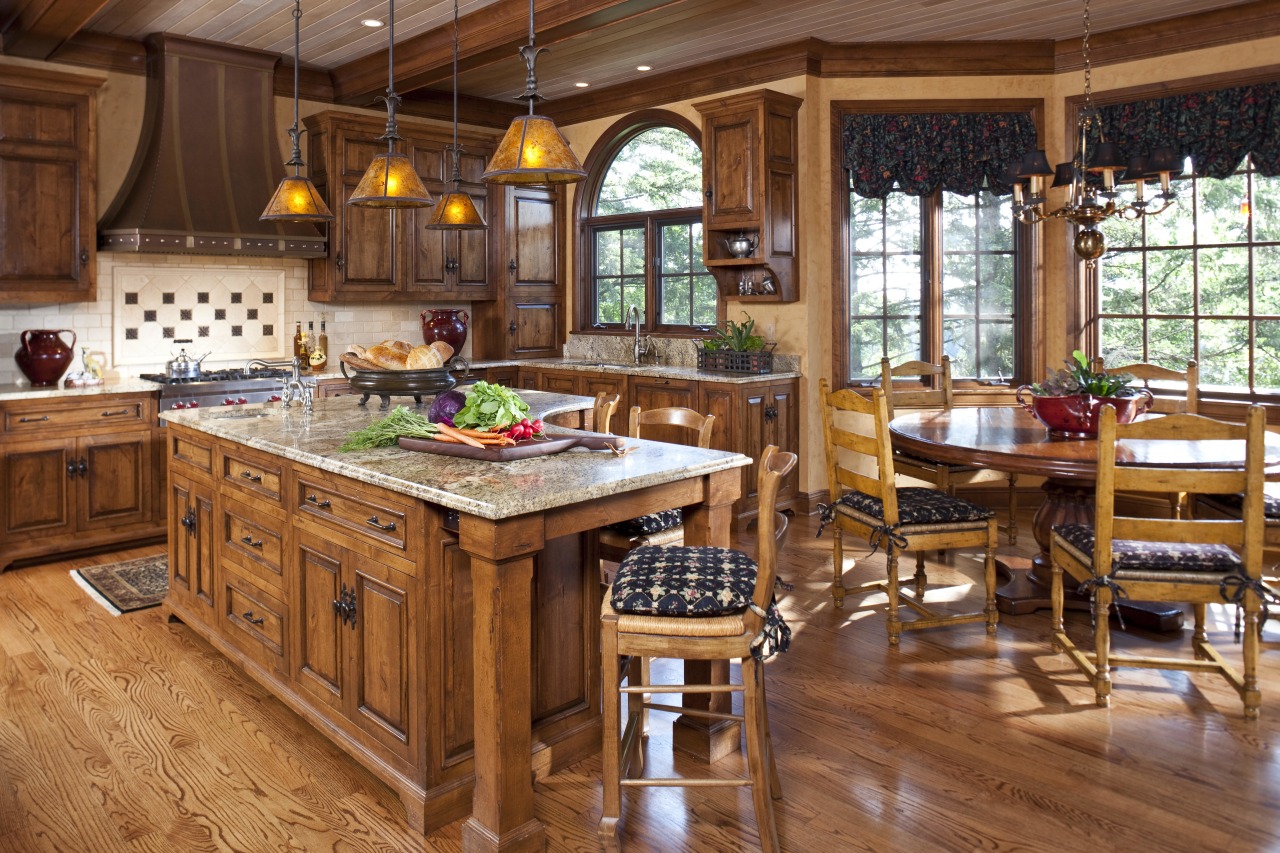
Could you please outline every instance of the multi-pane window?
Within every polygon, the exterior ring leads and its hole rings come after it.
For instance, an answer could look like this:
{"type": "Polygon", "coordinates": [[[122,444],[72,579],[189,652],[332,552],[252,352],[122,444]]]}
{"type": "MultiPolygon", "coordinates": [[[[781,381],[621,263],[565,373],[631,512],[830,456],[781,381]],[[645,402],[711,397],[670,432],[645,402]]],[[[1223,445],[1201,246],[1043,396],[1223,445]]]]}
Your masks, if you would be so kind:
{"type": "Polygon", "coordinates": [[[1015,371],[1014,332],[1016,278],[1015,243],[1010,197],[986,192],[965,196],[940,190],[922,198],[892,191],[885,199],[866,198],[849,192],[849,315],[848,381],[855,382],[878,378],[880,359],[886,356],[894,363],[917,358],[937,363],[944,354],[950,357],[955,378],[1000,382],[1009,380],[1015,371]]]}
{"type": "Polygon", "coordinates": [[[594,329],[623,325],[633,305],[640,310],[642,326],[648,329],[714,326],[718,321],[719,299],[715,281],[703,265],[703,238],[701,202],[702,153],[695,141],[678,128],[662,126],[645,129],[623,144],[608,164],[590,216],[582,225],[590,236],[586,320],[594,329]]]}
{"type": "Polygon", "coordinates": [[[1133,221],[1109,220],[1102,226],[1109,250],[1098,263],[1097,324],[1098,348],[1108,364],[1148,362],[1180,370],[1193,358],[1198,361],[1201,389],[1270,394],[1280,390],[1280,177],[1266,177],[1254,171],[1247,158],[1236,173],[1224,179],[1185,176],[1174,181],[1179,199],[1165,212],[1133,221]]]}

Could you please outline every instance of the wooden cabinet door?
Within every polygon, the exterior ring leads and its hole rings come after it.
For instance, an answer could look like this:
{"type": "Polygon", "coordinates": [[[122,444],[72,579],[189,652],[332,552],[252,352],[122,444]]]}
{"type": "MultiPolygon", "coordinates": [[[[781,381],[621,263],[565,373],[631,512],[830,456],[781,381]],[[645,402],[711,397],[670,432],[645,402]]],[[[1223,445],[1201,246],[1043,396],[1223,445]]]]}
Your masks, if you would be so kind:
{"type": "Polygon", "coordinates": [[[574,395],[581,394],[581,376],[573,371],[559,371],[541,370],[538,390],[556,393],[574,395]]]}
{"type": "Polygon", "coordinates": [[[47,441],[12,443],[0,456],[0,486],[5,497],[4,532],[6,538],[71,534],[74,529],[76,471],[74,453],[74,440],[56,439],[47,441]]]}
{"type": "Polygon", "coordinates": [[[341,198],[336,206],[329,200],[337,219],[330,227],[331,240],[335,240],[331,262],[335,295],[369,298],[384,298],[398,290],[403,258],[399,249],[402,225],[399,211],[348,205],[347,201],[357,186],[365,168],[374,156],[387,150],[384,142],[347,135],[347,131],[340,131],[338,171],[329,176],[330,185],[340,188],[341,198]]]}
{"type": "Polygon", "coordinates": [[[350,686],[346,714],[355,724],[389,750],[405,759],[412,759],[421,728],[416,717],[421,700],[413,686],[418,666],[415,638],[422,627],[416,624],[417,581],[409,576],[360,555],[349,554],[349,586],[354,592],[355,609],[350,623],[339,630],[350,631],[347,680],[350,686]]]}
{"type": "MultiPolygon", "coordinates": [[[[768,401],[764,413],[766,427],[765,431],[766,443],[777,445],[782,451],[799,452],[799,430],[798,383],[794,380],[770,386],[768,401]]],[[[793,470],[780,484],[778,499],[779,503],[791,500],[798,490],[798,470],[793,470]]]]}
{"type": "Polygon", "coordinates": [[[0,194],[0,302],[60,302],[93,300],[96,272],[96,149],[95,84],[69,82],[54,72],[41,69],[10,68],[0,74],[0,111],[3,115],[0,137],[0,194]]]}
{"type": "MultiPolygon", "coordinates": [[[[456,244],[453,259],[453,294],[455,298],[472,301],[491,300],[497,296],[497,283],[490,274],[490,228],[453,232],[456,244]]],[[[490,198],[501,198],[501,188],[492,190],[480,179],[492,154],[488,149],[477,151],[464,151],[459,158],[459,168],[462,180],[458,188],[469,194],[475,207],[488,224],[494,212],[490,198]]]]}
{"type": "Polygon", "coordinates": [[[83,469],[78,486],[77,529],[81,531],[146,523],[151,519],[152,440],[149,432],[138,431],[116,435],[87,436],[79,440],[77,466],[83,469]]]}
{"type": "Polygon", "coordinates": [[[668,407],[683,407],[699,410],[698,388],[695,382],[676,379],[644,377],[633,377],[630,383],[631,389],[632,405],[645,410],[668,407]]]}
{"type": "Polygon", "coordinates": [[[216,579],[215,526],[212,487],[174,473],[169,480],[172,509],[169,521],[170,591],[183,605],[200,613],[212,624],[215,614],[216,579]]]}
{"type": "Polygon", "coordinates": [[[554,190],[517,187],[508,190],[506,226],[507,240],[506,336],[508,357],[517,358],[555,357],[561,352],[564,315],[563,235],[560,213],[560,194],[554,190]]]}
{"type": "Polygon", "coordinates": [[[347,599],[343,567],[344,550],[333,544],[311,536],[299,535],[294,552],[297,582],[296,607],[290,607],[297,615],[294,623],[298,631],[295,682],[312,698],[340,712],[345,709],[344,676],[346,651],[345,644],[349,635],[337,605],[347,599]]]}
{"type": "Polygon", "coordinates": [[[539,390],[541,386],[541,375],[542,371],[537,368],[532,368],[520,367],[517,373],[517,384],[520,389],[529,390],[539,390]]]}
{"type": "Polygon", "coordinates": [[[742,225],[759,225],[761,194],[756,165],[760,140],[758,110],[744,110],[739,112],[718,115],[706,121],[704,132],[704,185],[706,210],[704,220],[708,230],[732,228],[742,225]]]}

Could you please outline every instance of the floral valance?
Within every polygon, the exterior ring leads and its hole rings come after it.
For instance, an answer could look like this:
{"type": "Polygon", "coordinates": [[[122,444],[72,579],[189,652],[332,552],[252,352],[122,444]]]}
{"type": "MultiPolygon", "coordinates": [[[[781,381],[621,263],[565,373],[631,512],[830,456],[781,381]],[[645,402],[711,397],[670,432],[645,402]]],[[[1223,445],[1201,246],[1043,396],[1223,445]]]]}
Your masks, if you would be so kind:
{"type": "Polygon", "coordinates": [[[866,198],[884,198],[896,185],[909,195],[927,195],[938,189],[971,196],[984,188],[997,194],[1008,194],[1011,190],[1003,175],[1009,163],[1018,161],[1026,151],[1037,149],[1036,129],[1029,113],[956,113],[846,114],[843,129],[844,167],[849,171],[853,190],[866,198]]]}
{"type": "Polygon", "coordinates": [[[1099,110],[1107,139],[1120,145],[1122,151],[1150,153],[1155,147],[1172,146],[1181,157],[1191,157],[1196,174],[1221,179],[1233,173],[1247,154],[1252,154],[1255,167],[1266,176],[1280,175],[1280,83],[1272,82],[1103,106],[1099,110]]]}

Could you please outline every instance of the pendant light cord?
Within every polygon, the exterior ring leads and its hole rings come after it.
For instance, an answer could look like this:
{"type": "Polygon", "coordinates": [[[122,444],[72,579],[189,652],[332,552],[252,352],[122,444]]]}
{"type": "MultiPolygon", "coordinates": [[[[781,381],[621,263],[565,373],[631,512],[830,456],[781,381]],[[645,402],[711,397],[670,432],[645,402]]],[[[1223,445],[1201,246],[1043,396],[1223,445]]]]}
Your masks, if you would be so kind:
{"type": "Polygon", "coordinates": [[[454,30],[453,35],[453,130],[452,163],[453,168],[452,177],[455,192],[458,191],[460,183],[460,170],[459,163],[460,149],[458,141],[458,67],[459,45],[459,25],[458,21],[459,7],[458,0],[454,0],[453,15],[454,30]]]}
{"type": "Polygon", "coordinates": [[[380,138],[388,140],[388,154],[393,153],[395,142],[399,139],[396,112],[401,100],[394,90],[394,0],[389,0],[388,28],[389,32],[388,59],[388,85],[385,96],[380,97],[386,103],[388,111],[388,117],[385,134],[380,138]]]}
{"type": "Polygon", "coordinates": [[[294,109],[294,121],[291,129],[287,131],[292,142],[292,152],[290,161],[284,165],[294,167],[296,176],[300,174],[300,168],[303,164],[300,147],[299,90],[300,36],[301,0],[295,0],[295,8],[292,13],[295,27],[294,87],[293,105],[294,109]]]}

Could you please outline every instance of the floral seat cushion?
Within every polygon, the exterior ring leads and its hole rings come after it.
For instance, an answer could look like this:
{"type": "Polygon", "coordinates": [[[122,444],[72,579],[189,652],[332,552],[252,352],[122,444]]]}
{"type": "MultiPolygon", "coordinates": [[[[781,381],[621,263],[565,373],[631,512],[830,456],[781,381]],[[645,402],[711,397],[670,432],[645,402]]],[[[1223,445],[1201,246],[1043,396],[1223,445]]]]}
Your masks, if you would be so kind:
{"type": "MultiPolygon", "coordinates": [[[[986,521],[994,517],[994,511],[962,499],[954,497],[936,489],[911,487],[897,489],[900,528],[920,526],[924,527],[986,521]]],[[[842,496],[836,505],[836,512],[848,515],[865,523],[876,524],[884,521],[882,500],[855,490],[842,496]]]]}
{"type": "Polygon", "coordinates": [[[672,529],[681,525],[683,521],[681,508],[674,508],[609,525],[606,527],[630,538],[652,534],[672,529]]]}
{"type": "MultiPolygon", "coordinates": [[[[1112,544],[1113,553],[1111,573],[1118,578],[1154,572],[1233,573],[1242,571],[1243,563],[1238,554],[1226,545],[1193,544],[1166,542],[1152,542],[1117,539],[1112,544]]],[[[1068,548],[1073,555],[1087,565],[1092,565],[1095,540],[1094,528],[1090,525],[1064,524],[1052,528],[1056,539],[1068,548]]]]}

